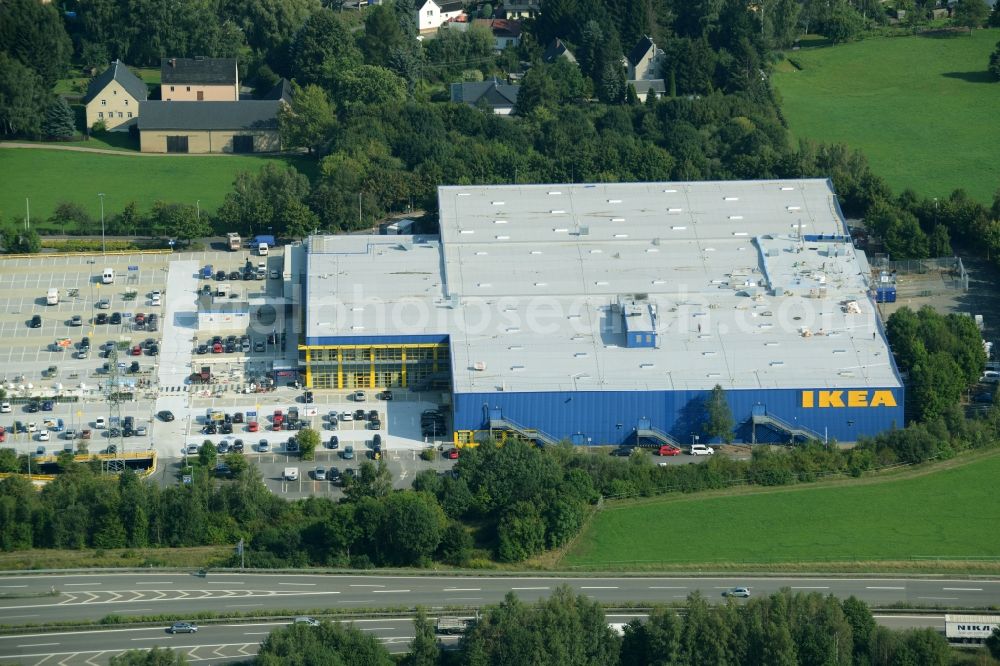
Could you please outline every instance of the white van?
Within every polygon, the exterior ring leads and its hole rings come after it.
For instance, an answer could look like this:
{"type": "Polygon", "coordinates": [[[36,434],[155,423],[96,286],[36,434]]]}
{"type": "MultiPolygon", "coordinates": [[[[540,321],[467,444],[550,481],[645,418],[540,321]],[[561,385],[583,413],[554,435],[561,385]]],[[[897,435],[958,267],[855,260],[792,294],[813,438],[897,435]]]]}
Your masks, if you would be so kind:
{"type": "Polygon", "coordinates": [[[104,269],[102,276],[102,284],[112,284],[114,281],[114,269],[109,267],[104,269]]]}
{"type": "Polygon", "coordinates": [[[257,247],[259,256],[268,256],[269,252],[269,248],[267,243],[259,243],[257,247]]]}
{"type": "Polygon", "coordinates": [[[57,305],[59,302],[59,293],[57,288],[49,288],[47,292],[46,301],[47,305],[57,305]]]}

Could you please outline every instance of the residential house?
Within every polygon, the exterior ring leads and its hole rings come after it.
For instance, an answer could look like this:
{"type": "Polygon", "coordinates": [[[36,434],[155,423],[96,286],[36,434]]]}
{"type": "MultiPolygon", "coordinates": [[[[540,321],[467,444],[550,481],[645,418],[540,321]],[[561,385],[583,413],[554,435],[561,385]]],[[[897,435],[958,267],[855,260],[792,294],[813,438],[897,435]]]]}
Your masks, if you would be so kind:
{"type": "Polygon", "coordinates": [[[417,26],[419,32],[436,31],[440,26],[465,14],[465,3],[458,1],[443,2],[438,3],[434,0],[426,0],[417,10],[417,26]]]}
{"type": "Polygon", "coordinates": [[[511,19],[536,18],[540,10],[541,0],[509,0],[498,5],[496,11],[496,15],[504,18],[511,19]]]}
{"type": "Polygon", "coordinates": [[[499,82],[495,78],[488,81],[455,83],[451,84],[451,101],[457,103],[464,103],[477,108],[488,109],[497,115],[510,115],[513,111],[519,91],[519,86],[499,82]]]}
{"type": "Polygon", "coordinates": [[[649,36],[643,36],[626,57],[627,79],[632,81],[658,78],[665,52],[658,48],[649,36]]]}
{"type": "Polygon", "coordinates": [[[197,57],[193,58],[161,58],[161,100],[167,101],[239,101],[239,82],[237,60],[233,58],[216,58],[197,57]]]}
{"type": "Polygon", "coordinates": [[[148,101],[141,104],[138,126],[140,133],[140,148],[142,152],[171,153],[236,153],[275,152],[281,149],[277,117],[280,109],[286,102],[278,100],[210,101],[148,101]]]}
{"type": "Polygon", "coordinates": [[[503,51],[505,48],[519,45],[521,37],[522,29],[520,22],[506,19],[475,19],[472,25],[489,28],[493,36],[496,51],[503,51]]]}
{"type": "Polygon", "coordinates": [[[116,60],[108,68],[89,83],[86,95],[83,100],[86,112],[86,124],[89,129],[99,122],[103,122],[107,130],[126,130],[134,124],[139,112],[140,103],[147,101],[148,91],[146,84],[135,75],[120,61],[116,60]]]}
{"type": "Polygon", "coordinates": [[[643,80],[631,80],[626,83],[635,89],[637,97],[641,102],[645,102],[648,96],[650,90],[654,91],[657,97],[663,97],[666,93],[665,79],[647,79],[643,80]]]}
{"type": "Polygon", "coordinates": [[[573,54],[559,38],[555,38],[549,45],[543,53],[542,60],[547,63],[553,63],[562,58],[573,64],[577,64],[577,60],[573,54]]]}
{"type": "Polygon", "coordinates": [[[283,100],[288,103],[291,103],[292,93],[291,83],[286,78],[281,78],[277,84],[260,99],[266,100],[283,100]]]}

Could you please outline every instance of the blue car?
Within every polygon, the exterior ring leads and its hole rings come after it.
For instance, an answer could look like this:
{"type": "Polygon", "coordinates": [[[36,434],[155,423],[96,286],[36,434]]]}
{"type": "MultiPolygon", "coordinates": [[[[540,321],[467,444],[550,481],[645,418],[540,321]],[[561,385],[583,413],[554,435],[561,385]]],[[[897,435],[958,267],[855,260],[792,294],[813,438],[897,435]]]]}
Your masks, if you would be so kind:
{"type": "Polygon", "coordinates": [[[54,403],[50,400],[42,401],[41,407],[42,411],[52,411],[54,403]]]}

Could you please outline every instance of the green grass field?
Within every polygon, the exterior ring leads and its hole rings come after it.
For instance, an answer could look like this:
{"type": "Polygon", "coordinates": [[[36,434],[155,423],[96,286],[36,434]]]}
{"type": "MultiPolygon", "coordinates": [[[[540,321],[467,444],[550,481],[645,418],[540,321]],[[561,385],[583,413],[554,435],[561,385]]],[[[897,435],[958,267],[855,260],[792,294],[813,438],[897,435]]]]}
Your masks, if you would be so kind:
{"type": "Polygon", "coordinates": [[[198,200],[203,213],[213,213],[231,189],[236,172],[261,169],[269,160],[292,164],[311,177],[314,165],[302,158],[249,156],[163,156],[111,155],[37,149],[0,149],[0,219],[6,221],[15,216],[24,219],[25,199],[29,198],[31,218],[39,223],[50,216],[59,202],[68,201],[83,204],[96,221],[101,213],[98,193],[105,193],[105,217],[111,216],[122,210],[128,202],[134,200],[142,211],[148,210],[156,199],[194,205],[198,200]]]}
{"type": "Polygon", "coordinates": [[[724,563],[768,564],[834,561],[898,561],[922,556],[946,558],[999,556],[995,526],[1000,520],[1000,503],[996,499],[996,481],[1000,474],[1000,455],[990,455],[910,478],[845,482],[826,487],[799,486],[794,488],[741,492],[721,497],[675,496],[649,501],[614,504],[599,512],[558,565],[609,568],[724,563]]]}
{"type": "Polygon", "coordinates": [[[786,54],[803,65],[801,72],[785,64],[774,75],[774,82],[783,99],[782,106],[793,135],[825,142],[842,142],[865,152],[875,172],[885,178],[897,193],[908,186],[924,196],[944,196],[962,186],[976,199],[987,204],[1000,184],[1000,162],[997,158],[1000,141],[1000,127],[995,118],[1000,105],[1000,83],[990,81],[986,69],[989,57],[1000,37],[1000,30],[976,30],[974,35],[944,38],[924,37],[875,38],[851,44],[804,49],[786,54]]]}

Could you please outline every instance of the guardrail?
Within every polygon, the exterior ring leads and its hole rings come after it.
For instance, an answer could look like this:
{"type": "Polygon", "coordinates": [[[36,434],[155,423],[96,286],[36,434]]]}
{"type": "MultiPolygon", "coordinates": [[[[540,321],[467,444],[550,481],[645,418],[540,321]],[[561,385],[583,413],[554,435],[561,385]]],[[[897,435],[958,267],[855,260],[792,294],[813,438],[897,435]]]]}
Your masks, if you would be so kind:
{"type": "Polygon", "coordinates": [[[103,252],[99,251],[52,252],[6,254],[0,254],[0,259],[38,258],[57,257],[86,256],[118,256],[141,255],[151,255],[174,254],[173,250],[168,249],[134,250],[119,250],[103,252]]]}

